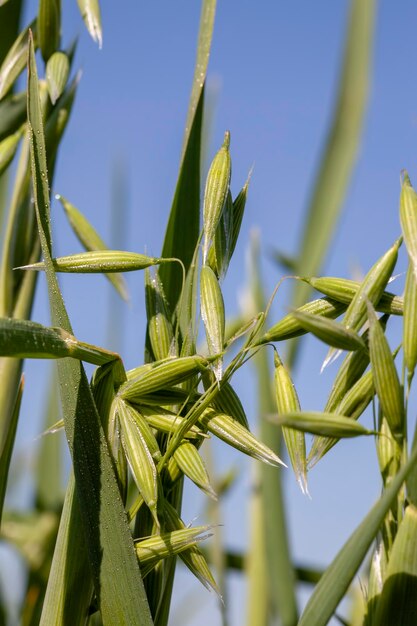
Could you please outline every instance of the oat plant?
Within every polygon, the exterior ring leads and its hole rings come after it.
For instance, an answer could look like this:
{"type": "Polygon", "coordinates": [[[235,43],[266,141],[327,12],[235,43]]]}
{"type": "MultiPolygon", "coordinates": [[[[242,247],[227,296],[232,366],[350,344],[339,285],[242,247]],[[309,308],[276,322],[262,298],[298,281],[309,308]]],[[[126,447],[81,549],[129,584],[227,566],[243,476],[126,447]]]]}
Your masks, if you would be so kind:
{"type": "MultiPolygon", "coordinates": [[[[232,136],[226,131],[202,186],[200,176],[204,89],[216,7],[214,0],[203,0],[196,65],[177,183],[161,254],[155,257],[132,251],[109,249],[87,217],[65,197],[57,197],[84,252],[56,255],[51,226],[51,190],[59,145],[69,119],[79,79],[73,67],[74,49],[61,50],[61,8],[59,0],[40,0],[36,19],[19,32],[22,2],[11,0],[0,5],[1,50],[0,83],[0,184],[3,191],[14,177],[9,204],[1,193],[4,220],[0,288],[0,469],[1,538],[17,546],[27,563],[27,584],[21,611],[21,624],[168,625],[176,564],[180,561],[221,603],[229,567],[246,572],[249,583],[248,623],[256,625],[280,622],[285,625],[320,626],[329,622],[362,566],[363,598],[355,625],[416,624],[417,536],[417,438],[410,435],[408,407],[417,359],[416,315],[417,291],[417,196],[407,175],[403,173],[400,203],[401,234],[358,283],[341,277],[312,277],[300,260],[294,283],[319,292],[319,297],[297,306],[279,321],[270,320],[271,299],[267,302],[260,286],[256,249],[253,254],[252,309],[235,325],[224,307],[223,282],[237,244],[249,187],[232,191],[232,136]],[[323,574],[294,564],[288,542],[281,479],[283,471],[293,471],[303,493],[308,494],[308,471],[344,438],[373,437],[381,475],[381,496],[323,574]],[[126,371],[122,355],[75,337],[60,289],[59,273],[104,273],[122,299],[128,297],[123,273],[133,271],[143,273],[147,327],[143,361],[126,371]],[[253,459],[259,490],[254,501],[251,547],[246,557],[204,549],[204,541],[219,530],[209,519],[201,525],[187,526],[181,515],[182,492],[190,480],[214,502],[228,487],[212,483],[200,451],[216,438],[253,459]],[[44,455],[57,464],[40,472],[34,510],[23,516],[3,509],[24,384],[24,359],[55,359],[58,380],[52,387],[46,419],[50,443],[42,442],[44,455]],[[321,413],[301,406],[286,353],[287,341],[310,333],[330,347],[325,363],[336,361],[338,368],[330,394],[321,413]],[[260,434],[252,432],[232,379],[240,367],[257,367],[259,388],[260,434]],[[53,434],[64,428],[73,465],[63,501],[52,475],[58,464],[53,434]],[[30,319],[38,273],[46,275],[51,319],[49,327],[30,319]],[[403,297],[387,291],[401,247],[410,260],[403,297]],[[390,347],[386,333],[391,315],[403,317],[403,345],[390,347]],[[299,615],[296,590],[299,580],[315,585],[303,613],[299,615]],[[359,419],[372,403],[374,427],[365,427],[359,419]],[[26,71],[26,91],[17,92],[16,81],[26,71]],[[54,420],[58,388],[63,419],[54,420]],[[212,554],[217,555],[218,583],[212,571],[212,554]],[[88,381],[83,362],[96,367],[88,381]],[[304,433],[314,436],[309,450],[304,433]]],[[[327,232],[331,231],[353,161],[357,137],[341,161],[327,232]]],[[[77,2],[90,35],[101,46],[102,29],[98,2],[77,2]]],[[[367,20],[360,31],[362,56],[368,54],[373,2],[367,2],[367,20]]],[[[358,112],[355,122],[358,136],[365,92],[364,79],[359,81],[358,112]]],[[[357,57],[348,45],[345,73],[347,82],[357,57]]],[[[330,176],[324,173],[316,195],[325,194],[330,176]]],[[[358,27],[358,2],[353,3],[351,30],[358,27]]],[[[303,242],[306,256],[311,244],[303,242]]],[[[221,618],[227,623],[226,605],[221,618]]]]}

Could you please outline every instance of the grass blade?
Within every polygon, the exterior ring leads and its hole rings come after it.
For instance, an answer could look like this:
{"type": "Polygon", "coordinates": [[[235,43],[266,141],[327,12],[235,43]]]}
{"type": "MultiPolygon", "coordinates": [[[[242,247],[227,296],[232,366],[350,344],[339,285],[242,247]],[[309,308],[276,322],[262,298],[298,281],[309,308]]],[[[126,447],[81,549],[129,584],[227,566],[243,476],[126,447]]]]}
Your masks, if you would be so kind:
{"type": "MultiPolygon", "coordinates": [[[[62,359],[58,364],[65,428],[72,456],[78,497],[90,564],[92,571],[98,602],[104,622],[148,625],[152,623],[133,544],[111,459],[101,424],[82,365],[72,359],[62,359]],[[119,576],[113,576],[116,567],[119,576]]],[[[36,66],[32,36],[29,39],[28,78],[28,118],[31,134],[31,164],[36,214],[45,264],[53,323],[63,327],[71,333],[71,327],[55,274],[52,259],[52,245],[50,227],[50,207],[43,127],[40,107],[36,66]]]]}
{"type": "Polygon", "coordinates": [[[69,333],[57,327],[52,328],[44,326],[35,322],[10,318],[0,318],[0,356],[11,356],[17,358],[45,358],[50,359],[71,357],[98,365],[102,365],[120,358],[114,353],[79,341],[69,333]]]}
{"type": "Polygon", "coordinates": [[[0,142],[12,133],[16,132],[21,125],[26,121],[26,92],[20,92],[16,94],[10,94],[2,100],[0,102],[0,142]]]}
{"type": "MultiPolygon", "coordinates": [[[[312,276],[318,273],[329,245],[335,227],[356,159],[367,100],[374,22],[375,0],[352,0],[342,71],[339,84],[337,101],[323,156],[312,194],[301,240],[296,273],[306,276],[312,276]]],[[[306,300],[309,290],[307,285],[297,282],[293,288],[292,305],[296,308],[302,305],[306,300]]],[[[293,341],[291,352],[291,361],[295,355],[295,345],[293,341]]]]}
{"type": "Polygon", "coordinates": [[[39,0],[37,23],[39,38],[39,45],[45,64],[53,54],[59,47],[61,26],[61,0],[39,0]]]}
{"type": "Polygon", "coordinates": [[[55,626],[59,624],[83,624],[86,619],[93,591],[93,582],[89,568],[87,547],[85,543],[83,523],[79,505],[75,492],[75,477],[71,474],[67,489],[56,543],[41,616],[40,626],[55,626]]]}
{"type": "MultiPolygon", "coordinates": [[[[183,261],[186,271],[190,266],[199,235],[200,213],[200,161],[204,92],[204,86],[210,52],[216,6],[216,0],[204,0],[202,6],[196,61],[191,95],[189,105],[185,130],[179,173],[163,246],[162,256],[179,258],[183,261]]],[[[166,266],[161,269],[160,275],[171,311],[175,310],[181,289],[181,275],[178,268],[171,266],[166,266]]]]}
{"type": "Polygon", "coordinates": [[[384,586],[377,602],[376,613],[372,623],[376,626],[392,625],[411,626],[415,624],[417,615],[415,603],[417,574],[417,510],[412,504],[406,507],[404,518],[400,525],[393,545],[385,575],[384,586]]]}
{"type": "Polygon", "coordinates": [[[13,0],[13,2],[9,2],[7,6],[4,6],[6,2],[0,2],[0,64],[2,63],[19,32],[19,25],[21,18],[23,0],[13,0]]]}
{"type": "Polygon", "coordinates": [[[385,516],[395,500],[398,492],[413,466],[417,461],[417,446],[413,451],[408,461],[400,470],[377,502],[350,537],[321,578],[307,604],[299,622],[298,626],[326,626],[348,588],[366,555],[372,542],[376,536],[385,516]]]}
{"type": "Polygon", "coordinates": [[[0,68],[0,100],[5,96],[12,87],[17,78],[24,69],[26,64],[28,52],[28,37],[29,31],[31,31],[36,45],[36,20],[35,20],[20,33],[4,60],[0,68]]]}
{"type": "Polygon", "coordinates": [[[14,405],[5,435],[4,441],[1,441],[0,454],[0,527],[1,523],[4,500],[6,491],[9,468],[15,437],[24,385],[24,378],[22,377],[14,401],[14,405]]]}
{"type": "MultiPolygon", "coordinates": [[[[42,437],[37,454],[36,475],[36,491],[35,500],[37,509],[42,510],[58,510],[62,503],[64,494],[62,481],[63,475],[62,445],[63,441],[61,435],[58,434],[54,436],[47,435],[42,437]],[[54,468],[53,473],[50,468],[54,468]]],[[[48,396],[45,408],[45,416],[43,427],[46,430],[54,426],[60,414],[60,407],[58,387],[58,382],[55,369],[51,374],[48,387],[48,396]]]]}
{"type": "Polygon", "coordinates": [[[9,165],[13,159],[16,153],[18,146],[23,134],[23,127],[7,137],[0,142],[0,177],[9,165]]]}

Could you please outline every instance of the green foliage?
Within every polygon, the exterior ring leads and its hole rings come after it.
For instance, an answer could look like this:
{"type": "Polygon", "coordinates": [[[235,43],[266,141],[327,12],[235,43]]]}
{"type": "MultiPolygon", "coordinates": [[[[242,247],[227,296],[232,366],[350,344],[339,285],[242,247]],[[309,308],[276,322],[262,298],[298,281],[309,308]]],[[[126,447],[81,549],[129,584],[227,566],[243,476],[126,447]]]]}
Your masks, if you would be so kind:
{"type": "MultiPolygon", "coordinates": [[[[374,264],[360,283],[337,277],[315,277],[329,241],[354,162],[365,103],[374,3],[353,1],[338,106],[314,193],[297,267],[293,311],[268,327],[257,249],[253,248],[250,291],[251,308],[234,326],[225,306],[223,281],[233,257],[245,209],[249,179],[233,201],[231,190],[232,158],[229,130],[212,161],[201,206],[200,169],[205,83],[217,2],[203,0],[195,70],[177,182],[160,257],[109,249],[88,219],[63,197],[59,197],[71,227],[86,252],[54,258],[49,196],[58,152],[74,102],[78,78],[70,80],[73,51],[61,51],[61,1],[40,0],[37,18],[19,33],[20,1],[0,2],[0,174],[10,175],[18,161],[5,223],[0,276],[0,512],[2,539],[15,545],[25,560],[28,577],[21,615],[23,625],[89,624],[168,625],[176,562],[179,558],[200,583],[219,594],[226,590],[228,570],[235,569],[248,577],[248,614],[251,626],[267,626],[278,621],[285,626],[324,626],[337,610],[371,547],[374,558],[361,575],[369,590],[359,620],[367,626],[386,623],[412,623],[417,555],[417,433],[408,453],[408,403],[417,356],[415,324],[417,232],[416,195],[406,174],[402,183],[400,218],[409,266],[404,297],[385,291],[395,269],[402,237],[374,264]],[[307,471],[342,439],[374,435],[383,488],[381,497],[322,574],[294,564],[288,536],[282,480],[285,448],[302,492],[307,493],[307,471]],[[128,299],[122,272],[144,270],[147,330],[144,362],[126,372],[122,355],[75,338],[59,286],[56,272],[105,274],[122,297],[128,299]],[[181,517],[182,493],[188,481],[212,500],[223,499],[233,479],[217,480],[203,459],[209,440],[216,439],[258,461],[252,498],[251,539],[247,555],[233,555],[216,542],[212,560],[199,544],[218,529],[207,525],[188,528],[181,517]],[[4,509],[5,494],[10,485],[10,464],[24,386],[23,359],[55,359],[59,383],[53,382],[43,421],[52,439],[42,445],[33,510],[21,514],[4,509]],[[336,349],[347,351],[322,412],[302,408],[288,364],[282,356],[281,342],[309,333],[331,347],[326,362],[337,359],[336,349]],[[244,408],[232,384],[234,375],[253,358],[258,382],[259,436],[250,430],[244,408]],[[30,320],[38,272],[45,271],[52,323],[49,327],[30,320]],[[401,375],[385,334],[389,316],[403,317],[404,364],[401,375]],[[73,466],[64,497],[60,488],[61,462],[56,431],[64,427],[73,466]],[[297,593],[300,581],[316,585],[300,617],[297,593]],[[373,399],[377,417],[372,431],[358,421],[373,399]],[[27,64],[28,80],[26,94],[14,94],[16,81],[27,64]],[[303,296],[312,286],[325,296],[304,304],[303,296]],[[43,80],[38,78],[35,46],[40,47],[43,80]],[[351,124],[346,124],[346,100],[355,104],[351,124]],[[89,383],[82,362],[97,366],[89,383]],[[58,422],[56,404],[59,387],[63,419],[58,422]],[[198,350],[200,316],[206,341],[198,350]],[[306,450],[305,432],[315,435],[310,451],[306,450]],[[267,357],[273,343],[274,372],[267,357]],[[210,569],[215,560],[219,585],[210,569]],[[323,223],[323,205],[330,207],[323,223]]],[[[102,30],[99,3],[95,0],[77,1],[90,36],[101,46],[102,30]]],[[[220,507],[211,505],[216,524],[220,522],[220,507]]],[[[221,611],[224,625],[228,620],[226,602],[221,611]]]]}

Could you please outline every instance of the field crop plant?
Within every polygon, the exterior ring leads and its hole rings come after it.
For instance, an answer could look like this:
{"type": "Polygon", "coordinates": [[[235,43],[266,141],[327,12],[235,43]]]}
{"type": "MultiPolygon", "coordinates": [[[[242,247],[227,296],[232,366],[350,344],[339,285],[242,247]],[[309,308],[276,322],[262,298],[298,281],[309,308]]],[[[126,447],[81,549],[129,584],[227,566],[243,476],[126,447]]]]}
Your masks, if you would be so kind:
{"type": "MultiPolygon", "coordinates": [[[[74,49],[61,50],[61,0],[40,0],[37,18],[20,32],[21,1],[7,0],[0,5],[0,181],[3,191],[14,175],[10,202],[1,194],[5,219],[0,277],[0,504],[2,540],[15,544],[27,563],[27,584],[19,618],[24,625],[168,625],[177,558],[206,587],[223,599],[223,624],[227,623],[224,577],[230,567],[248,575],[249,625],[318,626],[329,623],[363,563],[362,592],[350,624],[368,626],[417,624],[417,437],[410,437],[408,407],[417,359],[417,197],[407,173],[403,172],[400,202],[401,234],[359,282],[337,277],[316,277],[336,219],[353,164],[366,98],[366,80],[373,21],[373,2],[353,0],[339,98],[328,146],[318,178],[294,279],[293,309],[275,324],[267,318],[274,295],[266,305],[259,282],[254,282],[252,296],[258,310],[236,324],[224,314],[223,283],[239,237],[251,177],[234,197],[231,190],[232,150],[229,130],[211,162],[200,207],[200,157],[202,138],[204,89],[216,6],[214,0],[203,1],[196,67],[177,184],[160,256],[108,249],[94,227],[70,201],[58,195],[69,224],[86,251],[56,258],[51,233],[50,193],[59,148],[77,93],[78,77],[71,79],[74,49]],[[288,459],[302,491],[308,493],[308,470],[343,438],[374,436],[383,488],[380,498],[323,573],[294,567],[287,540],[281,488],[282,458],[288,459]],[[64,502],[54,507],[38,494],[33,512],[18,515],[3,509],[24,384],[24,359],[56,359],[63,418],[48,429],[51,433],[64,428],[73,462],[64,502]],[[144,273],[147,330],[144,362],[126,371],[122,355],[76,338],[57,281],[60,272],[105,274],[122,298],[127,298],[123,272],[144,273]],[[204,540],[219,530],[213,523],[187,527],[180,514],[186,477],[212,499],[220,498],[210,480],[199,449],[215,438],[258,461],[260,491],[254,496],[252,539],[247,558],[221,551],[204,551],[204,540]],[[325,365],[345,351],[324,409],[320,412],[302,409],[291,377],[298,337],[310,333],[330,346],[325,365]],[[233,386],[233,374],[253,360],[257,364],[261,413],[270,417],[262,422],[259,436],[251,432],[243,405],[233,386]],[[52,325],[46,326],[30,320],[38,273],[46,274],[52,325]],[[409,262],[403,297],[388,291],[401,247],[409,262]],[[403,319],[403,343],[393,351],[385,334],[391,315],[403,319]],[[315,586],[301,616],[298,611],[296,592],[300,580],[315,586]],[[354,103],[348,144],[344,122],[345,98],[354,103]],[[366,429],[358,420],[372,403],[375,426],[366,429]],[[18,77],[27,70],[27,88],[18,92],[18,77]],[[88,382],[83,362],[97,366],[88,382]],[[309,452],[306,447],[305,432],[314,436],[309,452]],[[269,371],[268,351],[274,355],[274,371],[269,371]],[[320,294],[305,304],[312,288],[320,294]]],[[[102,43],[99,3],[77,0],[92,39],[102,43]]],[[[8,623],[4,605],[0,623],[8,623]]]]}

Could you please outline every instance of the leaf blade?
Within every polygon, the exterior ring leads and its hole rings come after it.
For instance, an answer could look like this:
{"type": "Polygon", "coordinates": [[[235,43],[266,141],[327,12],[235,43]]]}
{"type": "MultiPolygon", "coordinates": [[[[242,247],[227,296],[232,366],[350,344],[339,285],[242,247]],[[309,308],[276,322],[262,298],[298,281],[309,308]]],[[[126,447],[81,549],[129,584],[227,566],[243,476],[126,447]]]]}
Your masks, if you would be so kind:
{"type": "MultiPolygon", "coordinates": [[[[65,426],[73,458],[77,492],[84,528],[87,547],[99,604],[104,621],[111,623],[144,624],[151,626],[152,622],[134,549],[116,478],[101,424],[84,370],[80,364],[70,359],[63,359],[58,365],[65,426]],[[114,577],[114,569],[118,563],[119,575],[114,577]]],[[[70,333],[71,327],[52,264],[52,246],[49,215],[50,207],[43,126],[39,99],[37,74],[32,36],[29,40],[28,75],[28,118],[31,134],[31,163],[36,213],[43,254],[45,261],[52,320],[70,333]]]]}

